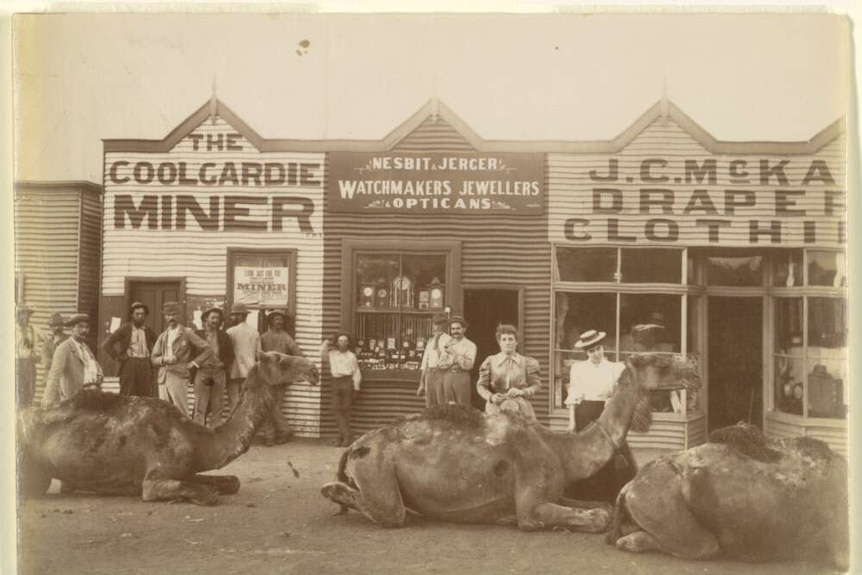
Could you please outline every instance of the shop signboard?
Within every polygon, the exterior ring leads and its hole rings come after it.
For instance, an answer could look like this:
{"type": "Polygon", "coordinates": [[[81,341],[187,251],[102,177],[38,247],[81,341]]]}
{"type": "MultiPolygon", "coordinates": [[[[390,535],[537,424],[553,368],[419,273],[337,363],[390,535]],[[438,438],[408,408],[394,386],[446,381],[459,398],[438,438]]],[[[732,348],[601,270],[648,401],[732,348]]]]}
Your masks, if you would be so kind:
{"type": "Polygon", "coordinates": [[[234,271],[234,285],[233,302],[260,307],[287,307],[289,303],[289,267],[261,267],[235,266],[234,271]]]}
{"type": "Polygon", "coordinates": [[[329,158],[330,176],[327,183],[328,205],[331,212],[373,214],[371,213],[399,214],[542,215],[544,210],[544,155],[536,153],[376,153],[343,152],[331,154],[329,158]]]}

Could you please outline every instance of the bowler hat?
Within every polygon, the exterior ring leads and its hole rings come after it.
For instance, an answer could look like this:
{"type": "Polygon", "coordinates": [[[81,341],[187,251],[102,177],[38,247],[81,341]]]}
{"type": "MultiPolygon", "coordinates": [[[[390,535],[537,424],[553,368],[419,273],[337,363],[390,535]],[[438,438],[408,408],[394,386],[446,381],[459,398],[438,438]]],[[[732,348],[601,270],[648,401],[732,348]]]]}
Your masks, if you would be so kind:
{"type": "Polygon", "coordinates": [[[79,313],[80,314],[75,314],[68,319],[65,324],[68,327],[73,327],[80,323],[90,323],[90,319],[88,315],[79,313]]]}
{"type": "Polygon", "coordinates": [[[248,314],[249,310],[245,303],[237,302],[232,304],[230,311],[231,314],[248,314]]]}
{"type": "Polygon", "coordinates": [[[133,313],[137,308],[142,308],[147,316],[148,314],[149,316],[149,309],[147,305],[141,302],[137,301],[136,301],[131,304],[130,309],[133,313]]]}
{"type": "Polygon", "coordinates": [[[62,326],[66,323],[63,317],[60,313],[54,313],[49,317],[48,325],[52,327],[55,326],[62,326]]]}
{"type": "Polygon", "coordinates": [[[450,318],[448,322],[450,326],[454,323],[458,323],[462,325],[464,329],[469,327],[469,326],[468,322],[461,316],[459,315],[455,315],[450,318]]]}
{"type": "Polygon", "coordinates": [[[601,342],[606,336],[606,332],[594,330],[589,330],[580,334],[579,340],[573,345],[577,349],[586,349],[594,346],[601,342]]]}
{"type": "Polygon", "coordinates": [[[169,302],[164,302],[162,312],[166,314],[178,314],[180,310],[179,302],[171,301],[169,302]]]}

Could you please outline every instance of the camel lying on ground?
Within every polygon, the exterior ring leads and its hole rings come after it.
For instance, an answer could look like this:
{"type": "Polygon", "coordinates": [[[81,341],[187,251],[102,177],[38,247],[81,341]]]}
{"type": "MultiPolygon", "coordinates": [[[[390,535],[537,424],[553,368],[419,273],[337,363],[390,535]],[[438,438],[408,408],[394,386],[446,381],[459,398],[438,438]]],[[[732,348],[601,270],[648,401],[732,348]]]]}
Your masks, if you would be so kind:
{"type": "Polygon", "coordinates": [[[655,550],[690,559],[709,559],[720,555],[746,561],[823,558],[842,569],[847,567],[849,542],[847,485],[848,479],[847,462],[824,443],[810,438],[768,440],[754,425],[738,424],[712,433],[707,444],[652,461],[641,469],[635,479],[624,487],[617,499],[613,524],[607,539],[619,549],[634,552],[655,550]]]}
{"type": "Polygon", "coordinates": [[[383,527],[402,527],[407,510],[438,520],[469,523],[516,524],[525,531],[558,526],[593,532],[606,530],[612,507],[609,503],[587,503],[562,499],[564,487],[570,482],[590,476],[610,460],[619,449],[629,429],[644,430],[649,426],[648,390],[693,387],[699,379],[692,365],[658,356],[644,355],[631,357],[619,383],[598,421],[580,433],[553,432],[514,413],[487,414],[462,406],[437,406],[365,435],[343,452],[336,480],[321,487],[321,494],[342,506],[342,512],[352,507],[383,527]]]}
{"type": "Polygon", "coordinates": [[[262,354],[244,382],[241,399],[227,421],[214,429],[197,424],[185,417],[171,404],[155,398],[131,397],[95,391],[83,392],[52,409],[30,407],[19,415],[19,488],[23,495],[40,495],[46,492],[53,477],[61,480],[64,487],[107,495],[142,496],[144,501],[167,500],[186,500],[199,504],[214,504],[220,494],[237,493],[240,481],[235,476],[200,475],[206,471],[219,469],[247,451],[256,430],[273,405],[272,385],[287,385],[300,378],[317,385],[319,377],[316,366],[303,358],[270,352],[262,354]]]}

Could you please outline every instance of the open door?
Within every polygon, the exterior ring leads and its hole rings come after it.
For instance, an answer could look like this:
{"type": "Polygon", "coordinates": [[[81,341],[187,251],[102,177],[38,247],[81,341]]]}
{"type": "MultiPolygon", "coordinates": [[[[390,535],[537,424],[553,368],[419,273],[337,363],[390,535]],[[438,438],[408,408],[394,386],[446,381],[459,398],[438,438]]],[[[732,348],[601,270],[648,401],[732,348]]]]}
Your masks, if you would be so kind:
{"type": "Polygon", "coordinates": [[[762,372],[763,342],[763,330],[762,323],[763,305],[761,297],[728,297],[708,296],[708,423],[709,431],[743,421],[748,422],[762,428],[763,397],[762,372]]]}
{"type": "MultiPolygon", "coordinates": [[[[467,337],[477,345],[477,358],[471,374],[471,381],[474,385],[478,378],[479,367],[486,357],[498,353],[499,349],[495,336],[495,331],[498,325],[504,323],[512,324],[522,330],[521,321],[521,290],[517,288],[510,288],[474,289],[465,289],[463,301],[464,309],[463,315],[469,324],[467,337]]],[[[472,405],[478,409],[484,410],[484,402],[478,395],[473,384],[472,389],[472,405]]],[[[523,346],[522,335],[519,335],[519,352],[523,346]]]]}
{"type": "Polygon", "coordinates": [[[158,281],[135,280],[129,281],[128,290],[128,303],[126,307],[127,311],[132,302],[139,301],[148,306],[150,312],[144,324],[153,329],[158,336],[165,328],[162,307],[165,302],[174,301],[180,303],[180,318],[185,318],[185,308],[183,297],[181,281],[158,281]]]}

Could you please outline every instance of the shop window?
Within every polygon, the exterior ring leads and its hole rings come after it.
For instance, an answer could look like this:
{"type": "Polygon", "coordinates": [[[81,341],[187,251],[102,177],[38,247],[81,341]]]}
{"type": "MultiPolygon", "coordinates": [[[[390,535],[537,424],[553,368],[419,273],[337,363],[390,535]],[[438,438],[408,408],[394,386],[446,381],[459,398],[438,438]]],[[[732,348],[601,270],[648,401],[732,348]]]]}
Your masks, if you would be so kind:
{"type": "Polygon", "coordinates": [[[292,250],[237,250],[228,248],[228,304],[243,303],[248,306],[250,313],[247,321],[262,330],[266,328],[264,314],[266,310],[275,309],[287,310],[291,313],[296,313],[294,308],[296,252],[292,250]]]}
{"type": "Polygon", "coordinates": [[[834,297],[807,297],[775,298],[775,346],[774,363],[775,385],[775,406],[778,411],[811,417],[830,418],[846,418],[847,391],[847,334],[846,299],[834,297]],[[807,304],[807,323],[804,313],[807,304]]]}
{"type": "Polygon", "coordinates": [[[622,248],[621,253],[621,274],[620,281],[624,283],[667,283],[680,284],[682,280],[682,265],[681,250],[667,249],[634,249],[622,248]]]}
{"type": "Polygon", "coordinates": [[[815,286],[826,286],[840,288],[847,286],[847,278],[845,254],[841,252],[831,251],[818,251],[810,250],[806,253],[808,269],[808,285],[815,286]]]}
{"type": "Polygon", "coordinates": [[[778,287],[786,287],[791,288],[803,285],[803,254],[802,250],[786,250],[788,251],[776,253],[774,257],[773,274],[773,278],[772,285],[778,287]]]}
{"type": "Polygon", "coordinates": [[[733,286],[738,287],[762,285],[763,256],[754,255],[752,256],[710,256],[705,258],[705,263],[708,285],[715,286],[733,286]]]}
{"type": "Polygon", "coordinates": [[[571,282],[611,282],[615,281],[617,270],[617,248],[572,248],[560,247],[556,250],[558,275],[560,281],[571,282]]]}
{"type": "Polygon", "coordinates": [[[355,314],[354,319],[357,353],[361,366],[366,369],[403,369],[418,370],[425,344],[432,334],[432,316],[445,310],[449,304],[447,289],[447,255],[443,253],[376,253],[356,253],[354,262],[355,314]]]}

